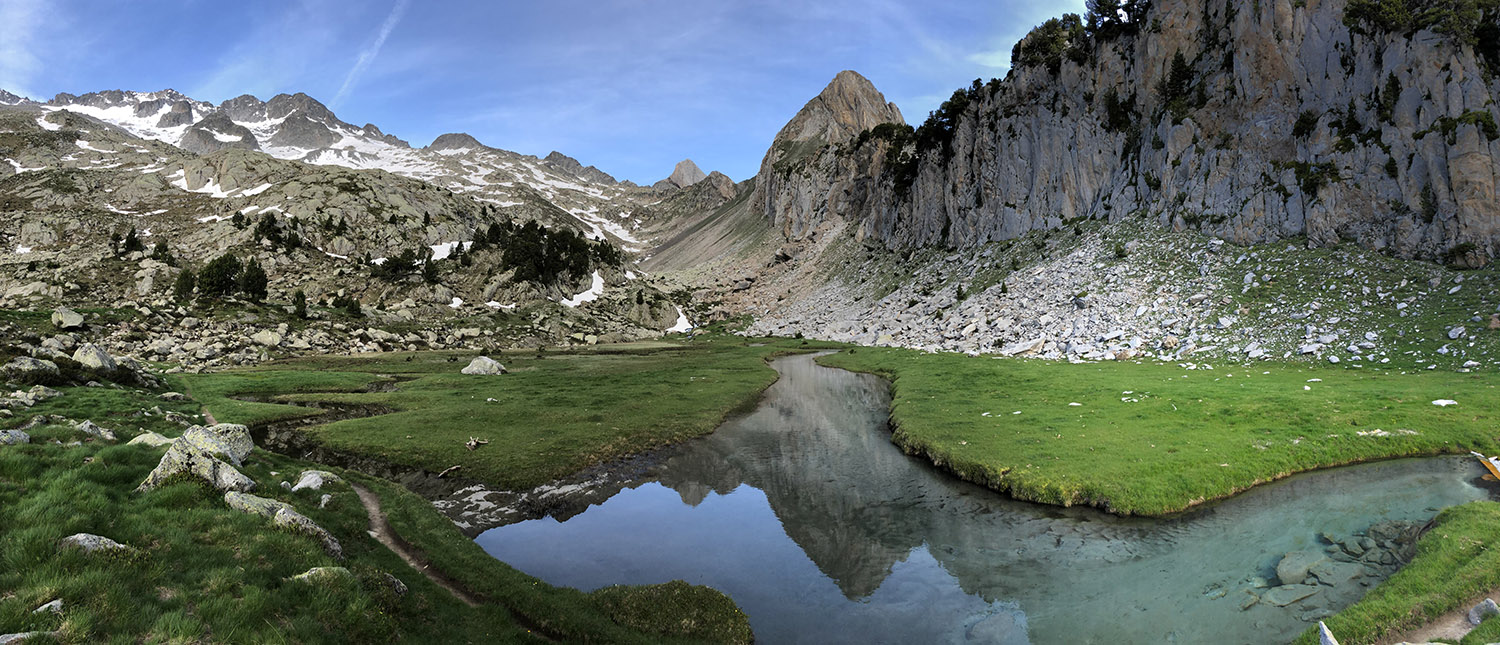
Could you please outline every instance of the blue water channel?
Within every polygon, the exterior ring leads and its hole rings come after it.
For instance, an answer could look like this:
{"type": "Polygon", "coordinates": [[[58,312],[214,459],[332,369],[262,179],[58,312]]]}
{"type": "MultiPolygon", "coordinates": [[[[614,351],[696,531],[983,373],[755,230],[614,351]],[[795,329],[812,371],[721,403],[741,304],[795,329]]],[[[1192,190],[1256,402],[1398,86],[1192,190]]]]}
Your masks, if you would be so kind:
{"type": "Polygon", "coordinates": [[[1392,566],[1360,565],[1361,575],[1281,608],[1260,599],[1276,584],[1275,565],[1288,551],[1328,549],[1319,535],[1352,536],[1385,521],[1424,523],[1444,507],[1490,497],[1477,483],[1482,469],[1468,458],[1441,458],[1388,461],[1306,474],[1261,487],[1217,504],[1171,519],[1118,518],[1090,509],[1063,509],[1020,502],[960,481],[901,451],[890,442],[888,387],[877,378],[819,366],[807,355],[775,361],[780,377],[756,410],[673,452],[654,478],[562,522],[547,518],[491,529],[476,539],[490,554],[549,583],[587,590],[614,584],[646,584],[681,579],[723,590],[748,614],[759,643],[1270,643],[1290,641],[1320,617],[1350,605],[1389,573],[1392,566]]]}

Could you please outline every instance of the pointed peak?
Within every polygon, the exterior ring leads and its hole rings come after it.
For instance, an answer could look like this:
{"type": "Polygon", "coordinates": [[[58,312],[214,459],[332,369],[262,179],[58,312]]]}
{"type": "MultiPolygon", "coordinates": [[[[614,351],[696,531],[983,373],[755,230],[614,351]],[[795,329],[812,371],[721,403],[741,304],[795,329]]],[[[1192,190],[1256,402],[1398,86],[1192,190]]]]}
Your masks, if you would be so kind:
{"type": "Polygon", "coordinates": [[[680,188],[685,188],[705,179],[708,176],[690,159],[685,159],[676,165],[672,174],[667,180],[668,181],[680,188]]]}
{"type": "Polygon", "coordinates": [[[829,142],[844,141],[863,131],[884,123],[904,123],[904,119],[894,103],[887,102],[884,96],[867,78],[852,70],[846,70],[837,74],[819,95],[808,102],[777,136],[776,141],[801,141],[817,139],[829,142]]]}

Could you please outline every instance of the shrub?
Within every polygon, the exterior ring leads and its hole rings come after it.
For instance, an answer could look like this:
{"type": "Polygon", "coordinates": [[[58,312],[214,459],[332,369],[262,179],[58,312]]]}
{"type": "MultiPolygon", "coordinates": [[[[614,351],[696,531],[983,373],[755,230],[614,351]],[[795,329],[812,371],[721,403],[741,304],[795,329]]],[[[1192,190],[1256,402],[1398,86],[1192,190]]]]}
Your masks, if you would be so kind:
{"type": "Polygon", "coordinates": [[[299,319],[307,319],[307,300],[304,291],[299,289],[295,291],[292,297],[292,301],[294,309],[294,315],[299,319]]]}
{"type": "Polygon", "coordinates": [[[183,269],[178,275],[175,280],[173,288],[174,298],[180,302],[185,301],[190,298],[196,286],[196,277],[193,271],[189,269],[183,269]]]}
{"type": "Polygon", "coordinates": [[[203,268],[198,277],[198,292],[201,297],[212,298],[230,296],[235,290],[241,269],[241,263],[237,258],[229,254],[225,254],[215,259],[203,268]]]}
{"type": "Polygon", "coordinates": [[[1320,114],[1312,110],[1306,110],[1301,112],[1294,124],[1292,133],[1295,138],[1305,138],[1312,134],[1320,119],[1320,114]]]}

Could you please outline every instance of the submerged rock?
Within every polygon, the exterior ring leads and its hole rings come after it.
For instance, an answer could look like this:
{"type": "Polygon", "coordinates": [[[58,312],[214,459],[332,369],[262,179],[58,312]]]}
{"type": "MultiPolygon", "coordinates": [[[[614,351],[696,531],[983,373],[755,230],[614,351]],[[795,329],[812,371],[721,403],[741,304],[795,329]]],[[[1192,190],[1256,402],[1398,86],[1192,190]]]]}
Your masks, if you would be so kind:
{"type": "Polygon", "coordinates": [[[1284,607],[1293,603],[1310,597],[1319,592],[1320,588],[1316,585],[1294,584],[1289,584],[1270,589],[1264,594],[1262,599],[1269,604],[1279,607],[1284,607]]]}
{"type": "Polygon", "coordinates": [[[1306,551],[1294,551],[1286,554],[1276,566],[1277,576],[1283,585],[1300,585],[1305,581],[1311,568],[1328,560],[1323,554],[1306,551]]]}

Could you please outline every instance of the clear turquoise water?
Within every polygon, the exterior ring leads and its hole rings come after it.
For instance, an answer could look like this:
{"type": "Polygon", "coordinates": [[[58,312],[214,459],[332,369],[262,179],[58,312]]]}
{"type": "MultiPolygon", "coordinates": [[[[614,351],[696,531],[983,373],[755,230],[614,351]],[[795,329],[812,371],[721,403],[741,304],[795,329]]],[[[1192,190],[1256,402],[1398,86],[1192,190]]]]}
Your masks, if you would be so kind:
{"type": "Polygon", "coordinates": [[[489,530],[476,539],[492,555],[550,583],[588,590],[612,584],[655,583],[679,579],[724,590],[748,613],[759,641],[767,643],[1272,643],[1290,641],[1323,611],[1336,610],[1358,599],[1379,580],[1373,576],[1281,609],[1262,602],[1242,611],[1240,602],[1260,577],[1274,582],[1274,565],[1288,550],[1322,550],[1319,533],[1353,534],[1381,520],[1425,522],[1443,507],[1488,497],[1475,483],[1482,469],[1470,460],[1455,458],[1389,461],[1307,474],[1262,487],[1185,516],[1164,520],[1121,519],[1088,509],[1063,509],[1016,502],[942,474],[926,463],[905,455],[889,441],[887,390],[879,379],[816,366],[808,356],[778,360],[781,378],[757,410],[686,446],[665,462],[657,480],[628,489],[564,522],[547,518],[489,530]]]}

